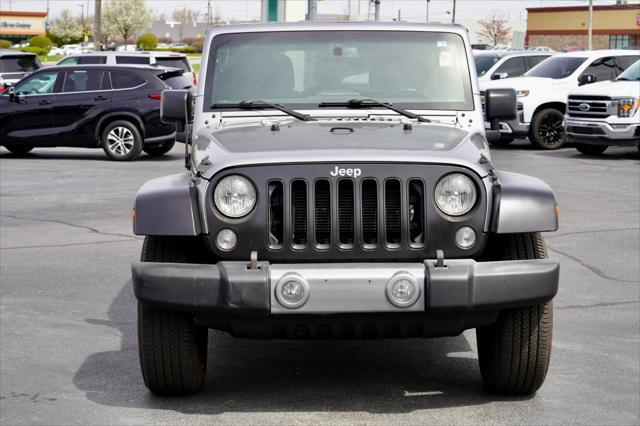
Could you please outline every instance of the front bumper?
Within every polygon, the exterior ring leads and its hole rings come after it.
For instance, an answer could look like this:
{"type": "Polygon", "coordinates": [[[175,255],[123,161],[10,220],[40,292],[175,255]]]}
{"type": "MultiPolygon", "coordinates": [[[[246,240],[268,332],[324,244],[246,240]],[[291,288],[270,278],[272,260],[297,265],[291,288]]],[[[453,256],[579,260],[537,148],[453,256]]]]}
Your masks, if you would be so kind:
{"type": "Polygon", "coordinates": [[[132,265],[134,292],[139,301],[164,309],[184,311],[199,315],[246,315],[260,317],[297,315],[370,314],[408,313],[425,317],[432,315],[451,315],[464,316],[474,312],[496,312],[503,309],[539,304],[551,300],[558,291],[559,265],[557,261],[545,259],[489,262],[478,262],[468,259],[445,260],[444,266],[438,266],[434,260],[428,260],[423,263],[347,263],[307,264],[272,264],[260,262],[252,268],[245,262],[220,262],[216,265],[139,262],[132,265]],[[282,279],[293,274],[306,282],[309,295],[305,304],[297,308],[288,308],[279,303],[274,291],[282,279]],[[399,307],[391,303],[386,292],[387,283],[400,273],[412,276],[419,288],[419,296],[412,306],[399,307]]]}
{"type": "Polygon", "coordinates": [[[611,124],[605,121],[590,121],[565,118],[565,128],[569,141],[588,144],[605,145],[628,145],[633,146],[637,145],[640,138],[640,124],[635,123],[625,124],[611,124]]]}

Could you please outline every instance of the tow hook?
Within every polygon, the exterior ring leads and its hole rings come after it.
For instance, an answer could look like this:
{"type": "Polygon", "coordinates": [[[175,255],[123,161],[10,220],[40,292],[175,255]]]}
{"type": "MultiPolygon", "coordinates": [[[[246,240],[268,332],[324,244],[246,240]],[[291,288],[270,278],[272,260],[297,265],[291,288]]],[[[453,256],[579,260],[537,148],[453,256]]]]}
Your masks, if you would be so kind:
{"type": "Polygon", "coordinates": [[[446,266],[444,262],[444,254],[443,250],[437,250],[436,253],[436,258],[435,267],[438,268],[446,268],[446,266]]]}
{"type": "Polygon", "coordinates": [[[255,270],[259,269],[258,262],[258,256],[257,251],[251,251],[250,256],[250,261],[248,267],[249,270],[255,270]]]}

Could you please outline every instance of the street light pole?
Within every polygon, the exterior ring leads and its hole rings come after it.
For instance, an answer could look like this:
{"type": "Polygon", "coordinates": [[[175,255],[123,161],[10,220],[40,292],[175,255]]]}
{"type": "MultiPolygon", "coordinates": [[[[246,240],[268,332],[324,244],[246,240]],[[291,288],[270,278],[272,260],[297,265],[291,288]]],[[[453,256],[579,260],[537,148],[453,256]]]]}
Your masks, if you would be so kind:
{"type": "Polygon", "coordinates": [[[589,0],[588,19],[588,49],[592,51],[592,40],[593,8],[593,0],[589,0]]]}
{"type": "Polygon", "coordinates": [[[317,0],[308,0],[308,7],[307,20],[310,21],[316,21],[317,19],[317,0]]]}
{"type": "Polygon", "coordinates": [[[81,16],[82,30],[83,44],[86,40],[85,39],[85,27],[84,8],[85,7],[84,3],[78,5],[81,7],[81,16]]]}
{"type": "Polygon", "coordinates": [[[456,7],[456,0],[453,0],[453,4],[452,17],[452,23],[455,23],[456,7]]]}
{"type": "Polygon", "coordinates": [[[426,21],[428,24],[429,20],[429,6],[430,0],[426,0],[426,21]]]}
{"type": "Polygon", "coordinates": [[[380,4],[381,0],[373,0],[374,2],[374,19],[375,21],[379,21],[380,19],[380,4]]]}

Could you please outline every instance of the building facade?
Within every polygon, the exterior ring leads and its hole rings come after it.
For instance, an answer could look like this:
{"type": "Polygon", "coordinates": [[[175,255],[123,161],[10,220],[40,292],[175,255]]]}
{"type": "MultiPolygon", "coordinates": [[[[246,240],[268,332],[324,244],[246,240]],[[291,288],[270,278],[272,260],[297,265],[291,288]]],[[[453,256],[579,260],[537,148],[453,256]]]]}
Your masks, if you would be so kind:
{"type": "Polygon", "coordinates": [[[32,12],[4,11],[0,11],[0,39],[8,40],[14,43],[39,35],[45,35],[46,29],[46,21],[47,13],[43,12],[32,12]]]}
{"type": "MultiPolygon", "coordinates": [[[[587,6],[577,6],[573,7],[559,7],[527,8],[528,15],[526,41],[529,46],[548,46],[556,50],[561,51],[571,46],[588,48],[588,26],[589,12],[587,6]]],[[[598,49],[620,48],[640,45],[640,5],[612,5],[610,6],[594,6],[592,18],[592,49],[598,49]]]]}

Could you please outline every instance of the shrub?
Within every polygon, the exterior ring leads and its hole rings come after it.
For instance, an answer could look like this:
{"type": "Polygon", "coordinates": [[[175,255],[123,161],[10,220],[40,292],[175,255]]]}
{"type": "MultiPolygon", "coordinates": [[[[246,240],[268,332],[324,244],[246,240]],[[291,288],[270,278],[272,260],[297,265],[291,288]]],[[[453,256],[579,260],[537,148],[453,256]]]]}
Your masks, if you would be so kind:
{"type": "Polygon", "coordinates": [[[136,45],[138,49],[143,50],[152,50],[156,49],[158,43],[158,39],[155,35],[150,33],[146,33],[141,35],[138,39],[136,45]]]}
{"type": "Polygon", "coordinates": [[[7,49],[11,48],[12,47],[12,43],[8,40],[6,40],[0,39],[0,48],[7,49]]]}
{"type": "Polygon", "coordinates": [[[203,49],[203,41],[196,41],[191,44],[191,47],[195,48],[198,53],[202,53],[203,49]]]}
{"type": "Polygon", "coordinates": [[[37,47],[33,46],[29,46],[20,49],[21,51],[31,53],[42,56],[46,56],[48,53],[50,49],[37,47]]]}
{"type": "Polygon", "coordinates": [[[30,46],[28,47],[38,48],[45,52],[46,53],[42,53],[45,55],[51,50],[52,46],[52,41],[45,36],[34,36],[36,37],[32,37],[29,41],[30,46]]]}
{"type": "Polygon", "coordinates": [[[186,47],[169,48],[163,49],[156,49],[154,50],[182,53],[188,54],[197,53],[197,49],[192,46],[188,46],[186,47]]]}

